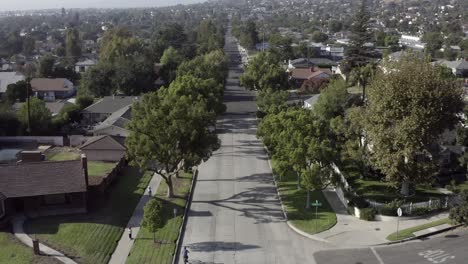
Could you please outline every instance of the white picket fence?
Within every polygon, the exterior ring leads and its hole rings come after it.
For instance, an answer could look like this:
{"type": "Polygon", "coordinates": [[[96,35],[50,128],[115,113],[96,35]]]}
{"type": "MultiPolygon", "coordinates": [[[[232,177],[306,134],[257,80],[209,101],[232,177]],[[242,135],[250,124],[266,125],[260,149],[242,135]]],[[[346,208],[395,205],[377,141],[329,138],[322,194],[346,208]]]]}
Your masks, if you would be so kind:
{"type": "MultiPolygon", "coordinates": [[[[404,213],[409,214],[416,208],[426,208],[431,209],[442,208],[446,208],[454,205],[458,203],[458,197],[450,197],[446,197],[441,199],[431,199],[427,201],[415,203],[412,202],[403,204],[401,207],[404,213]]],[[[347,181],[345,177],[338,167],[334,164],[332,164],[333,170],[340,176],[340,180],[345,190],[352,193],[356,195],[354,191],[347,181]]],[[[337,186],[335,189],[338,196],[343,203],[347,206],[347,199],[345,198],[343,188],[337,186]]],[[[370,206],[378,210],[386,205],[385,204],[370,200],[366,199],[370,206]]]]}

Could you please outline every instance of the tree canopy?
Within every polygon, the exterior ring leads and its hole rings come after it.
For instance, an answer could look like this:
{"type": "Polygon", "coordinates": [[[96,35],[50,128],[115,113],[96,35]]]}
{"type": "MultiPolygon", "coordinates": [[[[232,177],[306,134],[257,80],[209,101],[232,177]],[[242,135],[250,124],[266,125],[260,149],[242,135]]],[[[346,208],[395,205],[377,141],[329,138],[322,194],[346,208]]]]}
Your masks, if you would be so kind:
{"type": "Polygon", "coordinates": [[[436,142],[443,131],[452,128],[458,121],[457,114],[461,112],[463,106],[461,86],[451,78],[446,78],[440,70],[429,63],[409,54],[397,62],[388,62],[384,66],[384,71],[379,72],[369,86],[367,106],[363,113],[363,119],[364,132],[371,147],[371,160],[373,165],[384,173],[389,181],[400,183],[415,183],[430,180],[434,170],[433,162],[428,157],[430,153],[430,146],[436,142]]]}
{"type": "Polygon", "coordinates": [[[253,90],[261,90],[270,88],[276,90],[285,90],[289,88],[288,76],[285,70],[281,66],[277,60],[273,55],[268,52],[261,52],[253,58],[250,61],[243,74],[240,79],[242,85],[247,88],[253,90]]]}
{"type": "Polygon", "coordinates": [[[156,242],[155,235],[156,231],[160,228],[163,227],[163,218],[162,205],[160,201],[154,198],[148,201],[144,208],[144,213],[141,225],[153,234],[153,241],[156,242]]]}
{"type": "MultiPolygon", "coordinates": [[[[51,119],[51,115],[50,111],[46,107],[44,101],[35,97],[30,97],[30,119],[31,129],[30,133],[33,135],[39,135],[50,130],[51,119]]],[[[17,114],[19,120],[21,124],[24,128],[28,128],[28,103],[24,103],[19,110],[17,114]]]]}
{"type": "Polygon", "coordinates": [[[128,125],[130,133],[126,140],[129,155],[133,164],[137,165],[143,169],[153,170],[165,180],[168,185],[168,196],[173,197],[172,176],[176,174],[182,169],[199,164],[204,158],[208,157],[214,148],[218,145],[217,136],[209,132],[208,127],[215,123],[215,114],[208,111],[204,100],[185,95],[179,96],[168,89],[160,89],[160,90],[146,94],[141,101],[135,104],[132,113],[132,119],[128,125]]]}

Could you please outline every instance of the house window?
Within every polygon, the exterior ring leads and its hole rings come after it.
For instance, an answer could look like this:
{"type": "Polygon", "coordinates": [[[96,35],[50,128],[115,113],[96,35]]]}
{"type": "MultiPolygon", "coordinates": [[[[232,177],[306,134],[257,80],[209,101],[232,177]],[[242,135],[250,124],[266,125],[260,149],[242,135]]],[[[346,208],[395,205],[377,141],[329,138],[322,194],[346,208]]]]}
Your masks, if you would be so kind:
{"type": "Polygon", "coordinates": [[[85,66],[80,66],[79,71],[80,72],[85,72],[85,66]]]}

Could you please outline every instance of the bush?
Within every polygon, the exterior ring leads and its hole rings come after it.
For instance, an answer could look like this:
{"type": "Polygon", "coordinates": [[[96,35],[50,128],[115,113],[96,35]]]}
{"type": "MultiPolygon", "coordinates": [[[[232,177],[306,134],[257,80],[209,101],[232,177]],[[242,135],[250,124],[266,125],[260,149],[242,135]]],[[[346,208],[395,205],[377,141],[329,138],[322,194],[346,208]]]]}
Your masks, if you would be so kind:
{"type": "Polygon", "coordinates": [[[375,219],[375,216],[377,212],[374,208],[362,208],[364,209],[360,209],[360,219],[363,220],[367,221],[371,221],[375,219]]]}
{"type": "Polygon", "coordinates": [[[463,224],[464,226],[468,226],[468,190],[465,190],[461,195],[461,203],[460,205],[456,207],[451,209],[450,212],[449,218],[453,221],[458,224],[463,224]]]}
{"type": "Polygon", "coordinates": [[[360,209],[363,208],[367,208],[369,205],[369,203],[363,198],[359,196],[355,195],[353,195],[350,200],[349,204],[350,206],[354,206],[360,209]]]}
{"type": "Polygon", "coordinates": [[[260,119],[263,119],[267,114],[266,113],[259,110],[256,112],[256,117],[260,119]]]}
{"type": "Polygon", "coordinates": [[[380,212],[382,215],[391,216],[397,216],[397,209],[403,205],[404,203],[404,201],[397,199],[394,200],[386,204],[382,207],[380,208],[380,212]]]}

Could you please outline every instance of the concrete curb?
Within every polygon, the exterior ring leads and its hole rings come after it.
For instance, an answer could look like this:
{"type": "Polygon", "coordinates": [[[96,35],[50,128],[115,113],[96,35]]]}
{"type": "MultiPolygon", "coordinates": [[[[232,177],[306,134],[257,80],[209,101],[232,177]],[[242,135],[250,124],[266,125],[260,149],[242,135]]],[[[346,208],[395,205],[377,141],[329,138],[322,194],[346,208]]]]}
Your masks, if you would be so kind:
{"type": "Polygon", "coordinates": [[[179,230],[179,234],[176,243],[176,247],[175,252],[173,256],[172,264],[175,264],[179,262],[179,259],[182,245],[185,233],[186,226],[187,224],[188,214],[190,210],[190,207],[192,202],[194,190],[198,176],[198,169],[196,166],[195,169],[193,173],[192,181],[188,198],[185,206],[182,225],[181,226],[179,230]]]}
{"type": "Polygon", "coordinates": [[[430,236],[442,233],[459,228],[459,227],[463,226],[463,224],[460,224],[441,229],[436,231],[421,235],[408,238],[400,240],[387,242],[373,245],[374,246],[392,245],[396,244],[403,243],[413,240],[415,240],[423,238],[430,237],[430,236]]]}
{"type": "Polygon", "coordinates": [[[283,213],[286,223],[290,229],[291,229],[298,234],[305,237],[310,239],[313,240],[326,243],[330,243],[330,242],[326,240],[307,233],[299,229],[292,224],[289,220],[285,209],[284,206],[281,195],[280,195],[279,191],[275,174],[273,173],[273,169],[270,161],[268,148],[264,145],[263,144],[263,149],[264,149],[268,157],[267,161],[270,168],[271,169],[274,182],[277,194],[283,213]]]}

